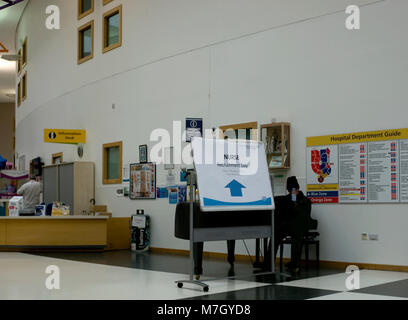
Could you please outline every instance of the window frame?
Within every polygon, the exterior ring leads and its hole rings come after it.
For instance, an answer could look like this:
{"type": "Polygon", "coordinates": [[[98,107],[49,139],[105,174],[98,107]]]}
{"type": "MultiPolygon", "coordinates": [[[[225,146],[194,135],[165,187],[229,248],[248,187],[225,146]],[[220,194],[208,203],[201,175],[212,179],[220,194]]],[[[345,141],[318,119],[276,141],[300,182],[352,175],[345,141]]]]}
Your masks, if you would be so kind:
{"type": "Polygon", "coordinates": [[[21,91],[21,80],[20,80],[17,85],[17,105],[18,109],[20,107],[22,102],[21,91]]]}
{"type": "Polygon", "coordinates": [[[92,20],[87,23],[79,27],[78,28],[77,36],[78,38],[78,44],[77,61],[78,65],[79,65],[93,59],[94,55],[94,20],[92,20]],[[82,36],[84,31],[89,28],[91,29],[91,54],[87,56],[82,58],[83,40],[82,36]]]}
{"type": "Polygon", "coordinates": [[[18,75],[20,75],[22,70],[22,58],[23,60],[22,53],[22,48],[20,48],[18,52],[19,59],[18,60],[17,65],[18,75]]]}
{"type": "Polygon", "coordinates": [[[21,99],[23,103],[27,98],[27,73],[26,71],[22,77],[21,82],[22,82],[21,89],[21,99]]]}
{"type": "Polygon", "coordinates": [[[103,4],[104,7],[106,5],[113,1],[115,0],[102,0],[103,4]]]}
{"type": "Polygon", "coordinates": [[[60,159],[60,164],[64,163],[63,162],[63,152],[58,153],[52,154],[52,164],[54,165],[56,164],[56,160],[59,159],[60,159]]]}
{"type": "Polygon", "coordinates": [[[102,53],[104,54],[110,51],[120,47],[122,46],[122,9],[123,9],[122,5],[120,5],[104,13],[102,22],[103,24],[102,47],[102,53]],[[105,45],[107,44],[107,40],[108,26],[107,22],[110,17],[116,14],[117,13],[119,13],[119,41],[116,43],[109,46],[105,45]]]}
{"type": "Polygon", "coordinates": [[[21,71],[27,66],[28,56],[28,37],[25,37],[25,38],[22,45],[22,56],[21,71]]]}
{"type": "Polygon", "coordinates": [[[91,9],[88,10],[84,12],[80,11],[82,10],[82,5],[84,0],[78,0],[78,20],[80,20],[89,15],[93,13],[94,11],[95,6],[94,4],[94,0],[91,0],[91,9]]]}
{"type": "Polygon", "coordinates": [[[103,145],[103,166],[102,179],[103,185],[122,184],[122,163],[123,157],[122,159],[123,152],[122,154],[123,148],[123,143],[124,142],[120,141],[118,142],[108,143],[103,145]],[[119,147],[119,178],[117,179],[108,179],[107,174],[108,165],[107,154],[107,149],[113,148],[115,147],[119,147]]]}

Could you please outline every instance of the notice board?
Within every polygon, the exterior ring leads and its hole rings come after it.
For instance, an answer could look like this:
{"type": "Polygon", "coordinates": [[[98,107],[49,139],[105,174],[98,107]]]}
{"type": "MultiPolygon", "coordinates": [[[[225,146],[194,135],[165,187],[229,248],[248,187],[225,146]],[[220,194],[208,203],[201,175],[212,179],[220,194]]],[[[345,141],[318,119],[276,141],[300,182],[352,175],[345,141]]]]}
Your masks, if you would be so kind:
{"type": "Polygon", "coordinates": [[[307,138],[307,194],[313,203],[408,203],[408,129],[392,129],[385,130],[313,137],[307,138]]]}
{"type": "Polygon", "coordinates": [[[274,210],[274,203],[264,144],[256,141],[193,138],[192,142],[193,158],[197,176],[197,181],[199,192],[201,209],[204,211],[233,211],[256,210],[274,210]]]}

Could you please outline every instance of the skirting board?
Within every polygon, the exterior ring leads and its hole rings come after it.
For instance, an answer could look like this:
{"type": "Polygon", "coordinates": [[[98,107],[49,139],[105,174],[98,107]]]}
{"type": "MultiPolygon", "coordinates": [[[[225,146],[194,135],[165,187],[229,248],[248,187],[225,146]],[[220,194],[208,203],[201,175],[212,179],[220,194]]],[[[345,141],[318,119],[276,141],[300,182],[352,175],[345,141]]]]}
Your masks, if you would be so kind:
{"type": "MultiPolygon", "coordinates": [[[[320,267],[340,269],[346,270],[347,266],[354,265],[361,269],[389,271],[408,272],[408,266],[382,265],[384,264],[372,264],[352,262],[323,261],[320,261],[320,267]]],[[[174,249],[158,248],[150,248],[152,252],[156,253],[175,254],[187,256],[191,253],[187,250],[174,249]]],[[[209,258],[216,258],[223,259],[227,260],[227,253],[205,252],[204,251],[203,256],[209,258]]],[[[241,261],[250,262],[250,259],[248,255],[235,254],[236,261],[241,261]]],[[[314,260],[309,260],[309,264],[312,266],[317,262],[314,260]]],[[[291,260],[285,257],[282,262],[286,263],[291,260]]],[[[276,260],[277,265],[280,261],[279,256],[276,260]]],[[[255,256],[251,256],[251,260],[255,260],[255,256]]]]}

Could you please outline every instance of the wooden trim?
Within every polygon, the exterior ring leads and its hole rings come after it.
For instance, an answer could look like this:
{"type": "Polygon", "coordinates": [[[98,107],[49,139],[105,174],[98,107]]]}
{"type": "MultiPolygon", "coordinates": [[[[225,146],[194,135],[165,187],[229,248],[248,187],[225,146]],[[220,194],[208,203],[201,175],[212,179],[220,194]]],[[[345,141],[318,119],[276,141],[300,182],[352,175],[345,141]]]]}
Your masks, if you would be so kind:
{"type": "Polygon", "coordinates": [[[252,135],[252,140],[258,141],[258,122],[247,122],[249,123],[244,123],[227,125],[221,126],[219,127],[220,131],[220,139],[224,139],[224,132],[228,130],[250,129],[252,129],[253,130],[252,135]]]}
{"type": "Polygon", "coordinates": [[[22,85],[21,89],[22,93],[21,92],[22,100],[23,101],[25,101],[27,98],[27,73],[26,71],[22,78],[22,85]]]}
{"type": "Polygon", "coordinates": [[[103,0],[103,6],[104,6],[108,4],[114,0],[103,0]]]}
{"type": "Polygon", "coordinates": [[[94,12],[94,0],[91,0],[91,9],[90,9],[87,11],[83,12],[81,11],[83,0],[78,0],[78,20],[80,20],[90,14],[94,12]]]}
{"type": "Polygon", "coordinates": [[[280,126],[289,126],[290,128],[291,124],[292,123],[284,122],[278,122],[274,123],[261,125],[260,129],[267,128],[275,127],[280,126]]]}
{"type": "MultiPolygon", "coordinates": [[[[157,248],[151,247],[150,249],[152,253],[171,254],[180,255],[184,256],[188,256],[190,255],[190,251],[188,250],[174,249],[161,248],[157,248]]],[[[210,252],[204,251],[203,253],[203,257],[209,258],[222,259],[227,259],[228,255],[224,253],[210,252]]],[[[247,262],[251,260],[248,255],[245,255],[235,254],[235,260],[238,261],[243,261],[247,262]]],[[[255,256],[251,256],[252,259],[255,259],[255,256]]]]}
{"type": "Polygon", "coordinates": [[[102,48],[103,48],[102,52],[105,53],[122,46],[122,5],[120,5],[104,13],[103,18],[103,23],[102,48]],[[119,41],[116,43],[109,46],[106,46],[107,40],[108,26],[107,22],[109,17],[110,17],[117,13],[119,13],[119,41]]]}
{"type": "Polygon", "coordinates": [[[121,141],[119,142],[109,143],[103,145],[103,184],[122,184],[122,158],[123,142],[121,141]],[[108,179],[107,176],[107,149],[111,148],[114,147],[119,147],[119,179],[108,179]]]}
{"type": "Polygon", "coordinates": [[[61,165],[63,162],[63,152],[58,153],[52,154],[52,163],[53,165],[56,164],[56,159],[58,158],[62,159],[60,161],[61,165]]]}
{"type": "MultiPolygon", "coordinates": [[[[356,265],[361,269],[376,270],[389,271],[408,272],[408,266],[385,265],[379,264],[373,264],[350,262],[324,261],[320,261],[320,267],[340,269],[346,270],[347,267],[351,265],[356,265]]],[[[150,249],[153,253],[172,254],[187,256],[190,254],[189,250],[172,249],[162,248],[155,248],[151,247],[150,249]]],[[[226,253],[204,252],[202,257],[212,258],[216,258],[227,259],[228,255],[226,253]]],[[[236,261],[248,261],[249,257],[247,255],[243,255],[235,254],[236,261]]],[[[290,258],[283,258],[283,263],[286,263],[290,261],[290,258]]],[[[310,267],[317,262],[313,260],[309,260],[310,267]]],[[[280,262],[280,259],[281,258],[277,257],[276,262],[277,266],[280,262]]],[[[255,259],[255,256],[251,256],[252,259],[255,259]]],[[[302,264],[306,261],[302,260],[302,264]]]]}
{"type": "Polygon", "coordinates": [[[26,36],[23,42],[22,49],[22,63],[21,70],[22,70],[27,66],[28,56],[28,39],[26,36]]]}
{"type": "Polygon", "coordinates": [[[77,60],[78,65],[90,60],[93,59],[94,53],[94,20],[91,20],[91,21],[83,25],[78,28],[78,58],[77,56],[78,62],[77,60]],[[91,37],[92,39],[91,44],[92,42],[91,49],[91,53],[90,55],[83,58],[82,59],[83,41],[82,35],[84,31],[89,28],[91,29],[91,37]]]}

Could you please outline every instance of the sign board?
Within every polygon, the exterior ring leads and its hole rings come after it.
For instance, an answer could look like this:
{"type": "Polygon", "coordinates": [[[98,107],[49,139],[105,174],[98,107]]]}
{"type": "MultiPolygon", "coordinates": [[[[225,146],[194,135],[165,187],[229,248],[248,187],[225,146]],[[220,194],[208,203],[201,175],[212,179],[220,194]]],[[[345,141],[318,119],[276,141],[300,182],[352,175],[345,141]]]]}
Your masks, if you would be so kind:
{"type": "Polygon", "coordinates": [[[384,130],[316,137],[307,138],[307,181],[308,197],[315,203],[408,203],[408,129],[394,129],[392,130],[384,130]]]}
{"type": "Polygon", "coordinates": [[[197,181],[199,192],[201,209],[204,211],[233,211],[256,210],[271,210],[275,209],[265,150],[263,144],[255,141],[235,140],[219,140],[213,139],[193,138],[192,142],[193,158],[197,176],[197,181]]]}
{"type": "Polygon", "coordinates": [[[47,143],[52,143],[73,144],[86,143],[86,131],[84,130],[76,130],[54,129],[44,129],[44,142],[47,143]]]}
{"type": "Polygon", "coordinates": [[[186,142],[191,142],[191,141],[193,137],[202,137],[203,135],[203,119],[201,118],[187,118],[186,121],[186,142]]]}

